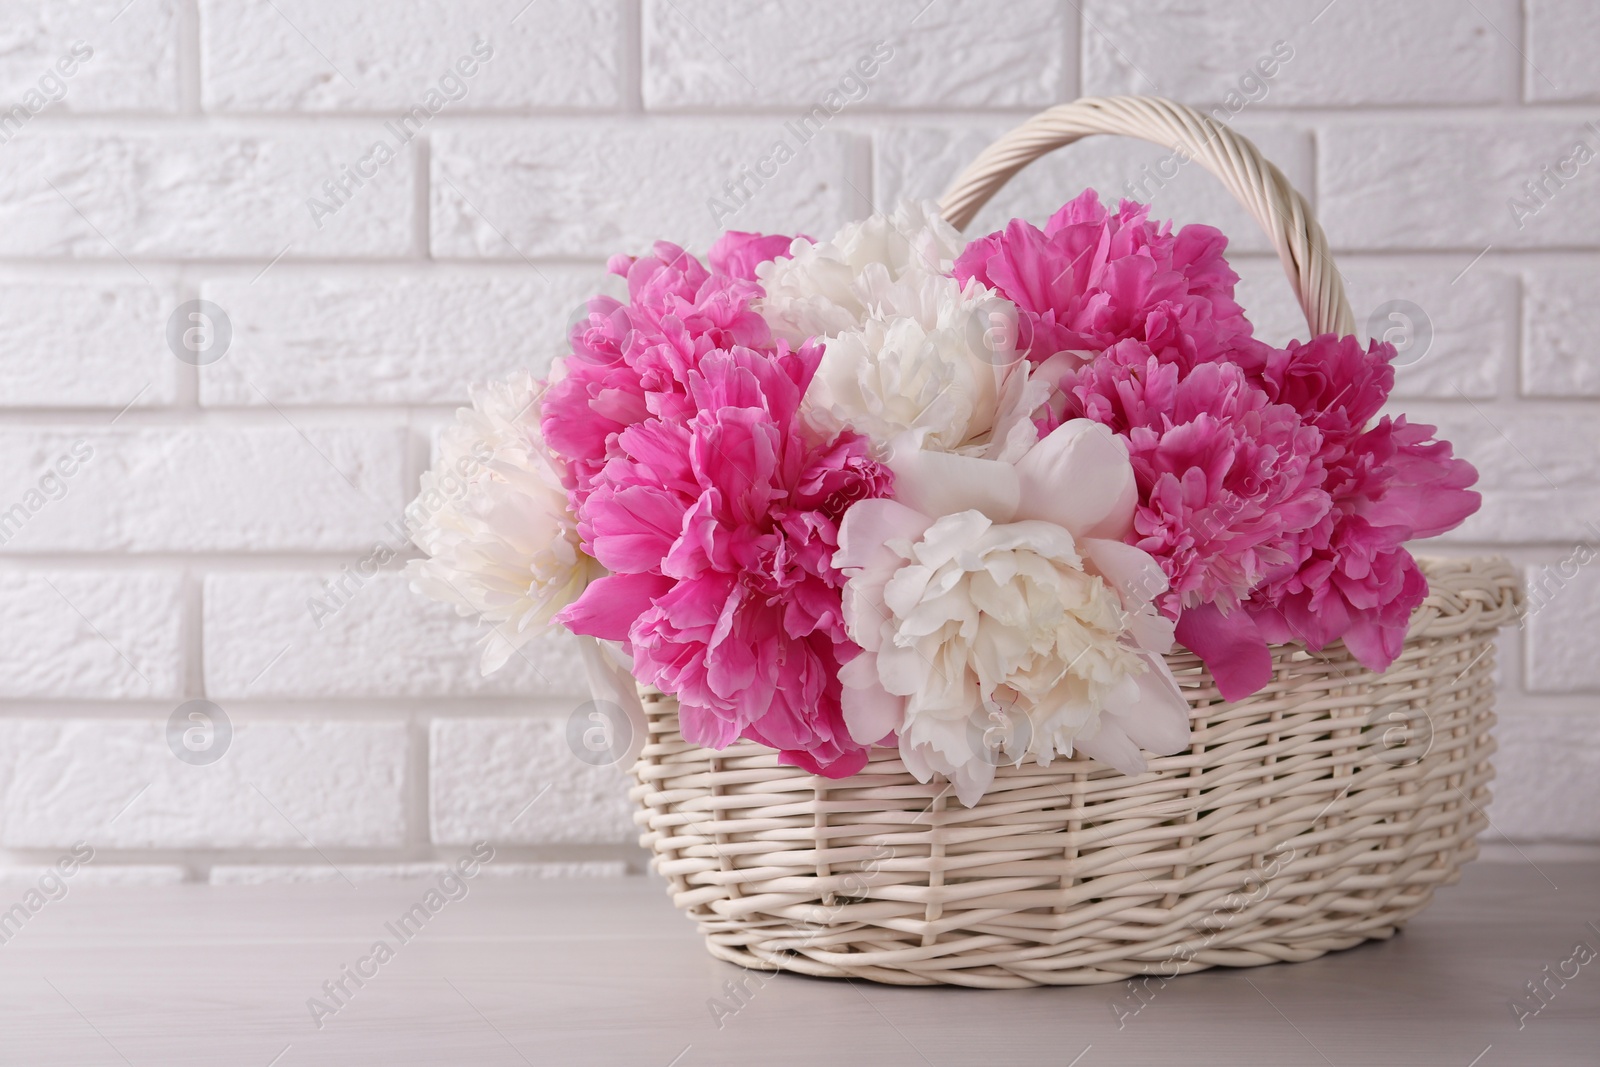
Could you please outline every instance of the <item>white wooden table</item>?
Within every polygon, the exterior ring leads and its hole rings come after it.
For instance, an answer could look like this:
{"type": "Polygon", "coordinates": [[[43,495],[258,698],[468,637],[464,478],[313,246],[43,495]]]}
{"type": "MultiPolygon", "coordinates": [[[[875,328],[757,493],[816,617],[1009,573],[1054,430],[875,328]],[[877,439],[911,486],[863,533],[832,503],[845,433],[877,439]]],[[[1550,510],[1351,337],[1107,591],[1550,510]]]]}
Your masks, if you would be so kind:
{"type": "Polygon", "coordinates": [[[655,879],[538,882],[478,881],[402,945],[386,926],[424,896],[427,882],[137,889],[83,886],[43,908],[0,951],[0,1064],[214,1065],[609,1065],[692,1067],[705,1064],[944,1065],[1389,1065],[1459,1067],[1600,1064],[1600,958],[1546,985],[1548,1005],[1519,1029],[1511,1001],[1535,1004],[1524,985],[1562,970],[1580,941],[1600,952],[1600,864],[1478,864],[1398,938],[1303,964],[1197,974],[1170,981],[1120,1026],[1113,1004],[1136,1005],[1126,985],[999,992],[897,988],[787,976],[747,982],[741,1001],[729,1000],[726,983],[744,978],[740,969],[712,960],[655,879]],[[310,997],[335,1006],[322,987],[366,956],[379,938],[399,946],[390,961],[365,965],[375,974],[314,1026],[310,997]]]}

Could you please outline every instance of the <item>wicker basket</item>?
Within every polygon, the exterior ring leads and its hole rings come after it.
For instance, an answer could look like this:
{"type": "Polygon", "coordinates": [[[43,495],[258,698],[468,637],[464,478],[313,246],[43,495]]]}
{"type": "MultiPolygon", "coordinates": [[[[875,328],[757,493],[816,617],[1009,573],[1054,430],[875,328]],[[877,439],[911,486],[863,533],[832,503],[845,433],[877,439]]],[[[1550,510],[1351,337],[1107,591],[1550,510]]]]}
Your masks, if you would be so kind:
{"type": "MultiPolygon", "coordinates": [[[[1392,934],[1474,855],[1490,778],[1494,637],[1517,610],[1517,577],[1502,560],[1423,561],[1432,593],[1413,618],[1401,657],[1382,675],[1361,668],[1339,644],[1314,655],[1296,644],[1275,648],[1273,682],[1245,702],[1223,703],[1204,667],[1188,652],[1168,657],[1192,707],[1192,745],[1187,753],[1150,759],[1150,772],[1132,778],[1083,758],[998,769],[993,786],[974,809],[961,806],[942,782],[919,784],[891,749],[878,749],[864,772],[837,782],[778,764],[775,752],[742,741],[720,753],[688,744],[679,735],[675,700],[650,691],[643,694],[649,732],[634,770],[642,838],[679,907],[697,921],[714,956],[745,966],[910,985],[943,983],[987,988],[1108,982],[1132,976],[1302,960],[1392,934]]],[[[1027,161],[1091,132],[1130,134],[1182,151],[1223,178],[1274,239],[1313,331],[1353,332],[1351,315],[1323,236],[1302,198],[1249,142],[1189,108],[1145,97],[1080,101],[1044,112],[990,147],[942,200],[946,217],[960,227],[1027,161]]]]}

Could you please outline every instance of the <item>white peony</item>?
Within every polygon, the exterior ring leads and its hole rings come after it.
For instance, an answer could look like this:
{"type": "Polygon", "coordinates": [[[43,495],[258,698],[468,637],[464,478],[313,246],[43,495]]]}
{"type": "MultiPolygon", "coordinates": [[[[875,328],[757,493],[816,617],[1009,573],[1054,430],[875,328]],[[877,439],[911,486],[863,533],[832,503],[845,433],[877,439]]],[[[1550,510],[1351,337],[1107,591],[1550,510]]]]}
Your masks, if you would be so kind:
{"type": "Polygon", "coordinates": [[[849,427],[882,445],[908,431],[916,433],[920,448],[984,456],[1015,456],[1035,439],[1028,417],[1047,397],[1042,383],[1029,387],[1029,366],[1016,347],[1018,319],[1015,305],[973,280],[964,287],[948,274],[965,240],[938,216],[936,206],[907,201],[891,217],[880,214],[844,227],[833,240],[816,245],[797,239],[791,258],[767,262],[758,269],[767,294],[757,305],[777,336],[795,345],[817,336],[825,352],[805,398],[807,421],[827,436],[849,427]]]}
{"type": "Polygon", "coordinates": [[[850,635],[865,651],[842,669],[844,715],[853,737],[867,744],[897,732],[902,761],[923,782],[937,773],[951,779],[963,804],[974,805],[992,781],[995,764],[1082,753],[1132,775],[1147,769],[1140,747],[1162,754],[1180,751],[1188,739],[1188,704],[1161,656],[1172,643],[1172,623],[1155,613],[1152,600],[1167,588],[1164,575],[1150,555],[1121,541],[1131,526],[1136,491],[1125,445],[1101,425],[1080,418],[1058,428],[1014,462],[922,451],[910,437],[897,440],[888,461],[895,474],[896,499],[859,501],[845,514],[835,564],[846,573],[844,612],[850,635]]]}
{"type": "Polygon", "coordinates": [[[761,263],[756,272],[766,294],[756,305],[776,336],[796,346],[811,338],[831,336],[861,327],[871,312],[871,304],[886,286],[909,274],[947,276],[967,240],[940,217],[935,203],[903,201],[892,215],[875,214],[862,221],[845,225],[831,240],[815,244],[799,237],[791,245],[790,256],[761,263]]]}
{"type": "Polygon", "coordinates": [[[582,551],[567,499],[539,429],[541,384],[525,373],[508,380],[473,389],[473,407],[459,409],[456,423],[442,433],[438,464],[422,476],[420,494],[405,511],[413,541],[431,558],[411,561],[406,568],[414,590],[455,606],[461,615],[480,615],[490,626],[480,667],[486,675],[498,669],[526,642],[549,626],[552,616],[575,599],[603,569],[582,551]]]}

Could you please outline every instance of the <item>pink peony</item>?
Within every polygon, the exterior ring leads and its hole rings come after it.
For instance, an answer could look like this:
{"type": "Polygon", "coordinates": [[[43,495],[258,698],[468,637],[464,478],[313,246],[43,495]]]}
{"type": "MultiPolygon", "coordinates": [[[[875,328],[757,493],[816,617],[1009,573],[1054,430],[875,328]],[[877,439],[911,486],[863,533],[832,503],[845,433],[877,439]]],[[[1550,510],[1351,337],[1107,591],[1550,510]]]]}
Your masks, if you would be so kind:
{"type": "MultiPolygon", "coordinates": [[[[737,231],[727,231],[709,250],[708,259],[716,272],[745,281],[755,281],[756,269],[761,263],[780,258],[788,258],[791,245],[796,238],[783,235],[766,235],[737,231]]],[[[808,236],[798,235],[802,239],[815,244],[808,236]]]]}
{"type": "Polygon", "coordinates": [[[973,277],[1011,300],[1021,309],[1020,344],[1035,362],[1063,351],[1093,355],[1122,340],[1138,340],[1170,359],[1167,350],[1190,362],[1247,342],[1252,329],[1232,295],[1238,279],[1223,257],[1227,239],[1214,228],[1193,224],[1172,235],[1169,224],[1150,223],[1147,206],[1124,199],[1115,215],[1104,209],[1094,191],[1088,189],[1049,218],[1043,231],[1018,219],[1002,230],[971,242],[955,263],[954,274],[964,284],[973,277]]]}
{"type": "Polygon", "coordinates": [[[1128,541],[1157,559],[1169,586],[1156,603],[1165,615],[1178,621],[1177,637],[1209,663],[1231,693],[1259,689],[1270,677],[1270,653],[1263,641],[1219,641],[1250,621],[1240,606],[1261,583],[1295,573],[1325,529],[1331,501],[1322,487],[1321,434],[1287,405],[1277,404],[1234,363],[1201,363],[1189,369],[1162,359],[1142,343],[1128,339],[1063,378],[1066,416],[1081,414],[1112,429],[1127,442],[1140,494],[1128,541]]]}
{"type": "Polygon", "coordinates": [[[887,493],[890,474],[868,455],[868,441],[848,432],[827,443],[810,436],[798,414],[799,402],[821,358],[820,348],[809,344],[794,352],[781,343],[771,355],[742,346],[704,352],[684,374],[688,417],[651,417],[618,433],[580,514],[580,529],[597,559],[613,573],[595,582],[559,617],[573,632],[627,643],[639,679],[679,697],[683,735],[691,742],[721,749],[742,736],[776,748],[790,764],[833,777],[849,776],[865,766],[868,747],[851,739],[840,710],[839,666],[859,652],[846,633],[841,610],[842,576],[832,563],[841,516],[853,501],[887,493]]]}
{"type": "Polygon", "coordinates": [[[1293,341],[1283,350],[1263,346],[1242,358],[1238,352],[1229,357],[1242,364],[1273,400],[1291,406],[1307,424],[1317,427],[1325,441],[1324,457],[1330,460],[1339,457],[1387,401],[1394,384],[1394,370],[1388,361],[1394,355],[1392,346],[1374,342],[1365,350],[1355,337],[1325,334],[1308,343],[1293,341]]]}
{"type": "Polygon", "coordinates": [[[1373,671],[1385,670],[1401,650],[1411,614],[1427,595],[1427,584],[1404,544],[1410,539],[1436,536],[1454,528],[1477,509],[1482,498],[1469,489],[1478,475],[1468,462],[1453,457],[1449,443],[1434,440],[1434,427],[1385,416],[1369,429],[1367,425],[1387,398],[1393,383],[1393,346],[1373,341],[1364,351],[1355,338],[1326,334],[1272,353],[1258,374],[1270,393],[1295,407],[1307,424],[1317,426],[1324,435],[1323,461],[1333,508],[1327,533],[1296,573],[1271,582],[1253,596],[1246,609],[1264,641],[1300,640],[1315,650],[1341,638],[1354,657],[1373,671]]]}
{"type": "Polygon", "coordinates": [[[649,417],[685,413],[688,375],[706,353],[738,345],[769,350],[773,340],[764,319],[750,308],[761,288],[746,275],[762,257],[786,248],[790,238],[729,234],[713,250],[713,260],[738,271],[739,277],[709,270],[677,245],[659,241],[647,257],[614,256],[607,267],[627,280],[629,301],[626,305],[604,295],[590,299],[587,319],[575,325],[570,334],[571,351],[545,397],[542,430],[551,447],[565,460],[574,511],[580,511],[595,477],[613,453],[616,435],[649,417]]]}
{"type": "Polygon", "coordinates": [[[1147,219],[1147,209],[1126,200],[1110,215],[1090,191],[1057,212],[1041,231],[1021,221],[967,246],[954,272],[997,289],[1020,307],[1022,340],[1041,375],[1060,381],[1060,391],[1037,419],[1043,433],[1072,417],[1087,416],[1125,437],[1140,485],[1140,501],[1130,542],[1155,556],[1171,584],[1159,607],[1178,620],[1177,637],[1209,665],[1225,698],[1238,700],[1264,686],[1272,674],[1268,641],[1304,640],[1314,650],[1342,637],[1362,664],[1384,670],[1398,653],[1411,612],[1426,595],[1426,583],[1402,543],[1454,528],[1478,506],[1474,471],[1425,427],[1387,420],[1367,429],[1393,388],[1392,348],[1329,335],[1278,351],[1255,340],[1232,293],[1238,278],[1225,263],[1223,236],[1207,227],[1189,226],[1174,235],[1147,219]]]}
{"type": "Polygon", "coordinates": [[[1330,507],[1317,457],[1323,438],[1286,405],[1275,404],[1234,364],[1204,363],[1185,374],[1132,340],[1121,342],[1065,379],[1069,407],[1119,433],[1127,442],[1141,496],[1129,541],[1156,557],[1170,586],[1158,604],[1168,617],[1178,618],[1183,609],[1213,603],[1225,612],[1233,609],[1267,578],[1292,572],[1304,557],[1300,542],[1326,515],[1330,507]]]}

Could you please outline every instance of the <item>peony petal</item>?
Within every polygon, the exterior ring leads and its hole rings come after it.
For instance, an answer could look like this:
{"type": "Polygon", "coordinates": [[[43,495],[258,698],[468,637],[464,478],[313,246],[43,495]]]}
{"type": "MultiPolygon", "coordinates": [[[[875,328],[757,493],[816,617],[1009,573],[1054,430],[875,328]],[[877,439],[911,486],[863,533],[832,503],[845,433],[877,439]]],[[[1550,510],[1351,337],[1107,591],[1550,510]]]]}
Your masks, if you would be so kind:
{"type": "Polygon", "coordinates": [[[759,264],[788,255],[794,238],[783,235],[767,235],[738,231],[728,231],[709,249],[707,258],[713,269],[729,276],[745,280],[755,280],[759,264]]]}
{"type": "Polygon", "coordinates": [[[1078,736],[1073,742],[1075,752],[1092,758],[1123,773],[1131,776],[1143,774],[1148,770],[1148,765],[1138,746],[1127,736],[1112,718],[1102,715],[1100,728],[1093,737],[1078,736]]]}
{"type": "Polygon", "coordinates": [[[1140,649],[1163,655],[1171,651],[1175,643],[1175,623],[1150,606],[1138,611],[1129,613],[1126,619],[1126,630],[1140,649]]]}
{"type": "Polygon", "coordinates": [[[1341,638],[1349,652],[1362,666],[1379,673],[1385,671],[1402,650],[1405,633],[1405,627],[1386,627],[1376,613],[1362,612],[1353,617],[1351,627],[1341,638]]]}
{"type": "Polygon", "coordinates": [[[1052,521],[1081,538],[1091,537],[1121,540],[1131,531],[1138,489],[1126,445],[1104,426],[1087,419],[1073,419],[1050,432],[1015,465],[1022,492],[1017,517],[1052,521]]]}
{"type": "Polygon", "coordinates": [[[1138,701],[1132,706],[1108,710],[1128,737],[1141,748],[1158,755],[1171,755],[1188,748],[1191,736],[1189,703],[1162,656],[1152,654],[1143,657],[1150,669],[1136,679],[1139,689],[1138,701]]]}
{"type": "Polygon", "coordinates": [[[933,668],[921,649],[914,645],[906,646],[884,644],[877,653],[876,663],[882,687],[888,692],[902,697],[917,694],[927,687],[933,668]]]}
{"type": "Polygon", "coordinates": [[[680,699],[679,706],[679,721],[681,736],[691,744],[719,751],[726,748],[738,739],[740,731],[738,723],[718,714],[713,710],[688,703],[680,699]]]}
{"type": "Polygon", "coordinates": [[[632,728],[625,751],[620,761],[623,767],[631,767],[638,758],[648,738],[649,726],[634,677],[618,660],[608,647],[590,637],[580,637],[578,641],[585,671],[592,697],[596,702],[609,703],[621,708],[632,728]]]}
{"type": "Polygon", "coordinates": [[[1016,514],[1020,497],[1020,487],[1016,468],[1011,464],[946,453],[927,451],[917,447],[916,435],[904,434],[892,441],[887,465],[894,474],[894,498],[911,509],[935,517],[971,510],[979,511],[995,522],[1009,522],[1016,514]]]}
{"type": "MultiPolygon", "coordinates": [[[[968,808],[976,806],[993,782],[995,766],[967,751],[964,745],[960,746],[959,759],[953,758],[932,741],[913,743],[903,734],[899,742],[901,759],[908,772],[923,783],[930,781],[936,773],[944,775],[949,781],[961,803],[968,808]]],[[[958,727],[964,734],[965,722],[958,727]]]]}
{"type": "Polygon", "coordinates": [[[949,775],[958,799],[964,806],[971,808],[976,806],[988,790],[993,781],[995,768],[985,760],[974,759],[956,768],[953,774],[949,775]]]}
{"type": "Polygon", "coordinates": [[[866,749],[851,749],[842,752],[832,759],[823,760],[816,751],[786,749],[779,752],[778,762],[782,765],[794,766],[809,773],[836,780],[851,777],[864,769],[870,758],[870,752],[866,749]]]}
{"type": "Polygon", "coordinates": [[[841,698],[843,717],[852,738],[859,744],[870,746],[900,728],[904,717],[905,698],[887,693],[878,681],[876,673],[876,657],[863,653],[840,668],[840,679],[843,684],[841,698]]]}
{"type": "Polygon", "coordinates": [[[914,542],[921,538],[933,520],[897,500],[869,499],[856,502],[846,512],[839,528],[838,541],[839,547],[833,558],[833,565],[841,570],[856,569],[873,569],[898,566],[903,560],[886,546],[892,541],[899,540],[914,542]]]}
{"type": "Polygon", "coordinates": [[[1209,669],[1223,698],[1229,701],[1242,700],[1263,688],[1272,679],[1272,660],[1270,650],[1251,616],[1241,609],[1225,615],[1213,604],[1202,604],[1184,610],[1177,623],[1176,634],[1178,641],[1200,658],[1209,669]]]}
{"type": "Polygon", "coordinates": [[[604,576],[591,583],[580,597],[556,616],[556,620],[575,634],[616,641],[626,641],[633,624],[655,600],[673,589],[673,580],[658,575],[642,574],[604,576]]]}
{"type": "Polygon", "coordinates": [[[1153,557],[1139,548],[1122,542],[1099,538],[1083,538],[1078,543],[1078,548],[1092,563],[1096,572],[1119,592],[1125,610],[1134,611],[1155,603],[1168,587],[1166,575],[1153,557]]]}
{"type": "Polygon", "coordinates": [[[609,570],[622,572],[644,572],[657,569],[682,533],[686,502],[678,495],[648,485],[631,485],[606,496],[604,509],[596,508],[592,519],[594,556],[609,570]]]}

